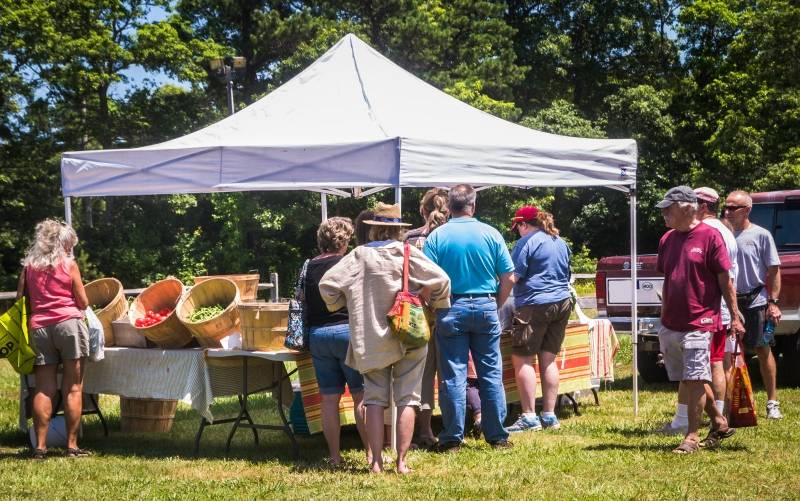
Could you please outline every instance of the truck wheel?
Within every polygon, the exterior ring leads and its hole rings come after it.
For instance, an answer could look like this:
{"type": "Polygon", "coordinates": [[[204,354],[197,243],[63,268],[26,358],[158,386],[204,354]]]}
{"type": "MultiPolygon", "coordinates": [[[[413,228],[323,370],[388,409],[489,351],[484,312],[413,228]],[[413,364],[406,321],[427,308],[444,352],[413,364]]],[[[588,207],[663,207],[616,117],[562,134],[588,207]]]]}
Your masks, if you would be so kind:
{"type": "Polygon", "coordinates": [[[778,365],[777,369],[779,382],[783,385],[796,387],[800,386],[800,332],[790,336],[779,336],[779,345],[777,346],[780,351],[782,356],[778,360],[778,365]]]}
{"type": "Polygon", "coordinates": [[[651,351],[643,351],[640,347],[637,351],[638,359],[637,367],[640,375],[645,382],[650,383],[663,383],[668,382],[668,378],[667,373],[663,365],[658,363],[660,358],[659,353],[651,351]]]}

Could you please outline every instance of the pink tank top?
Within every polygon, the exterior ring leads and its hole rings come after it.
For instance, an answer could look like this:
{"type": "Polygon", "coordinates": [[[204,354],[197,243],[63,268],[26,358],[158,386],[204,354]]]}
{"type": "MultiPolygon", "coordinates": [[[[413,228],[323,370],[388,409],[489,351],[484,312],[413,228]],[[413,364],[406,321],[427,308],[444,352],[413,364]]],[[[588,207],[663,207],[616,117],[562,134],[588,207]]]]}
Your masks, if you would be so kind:
{"type": "Polygon", "coordinates": [[[51,269],[35,270],[26,266],[26,294],[28,298],[31,312],[29,316],[29,329],[36,329],[59,323],[72,318],[83,318],[84,314],[78,307],[72,291],[72,280],[69,274],[69,267],[73,261],[66,259],[51,269]]]}

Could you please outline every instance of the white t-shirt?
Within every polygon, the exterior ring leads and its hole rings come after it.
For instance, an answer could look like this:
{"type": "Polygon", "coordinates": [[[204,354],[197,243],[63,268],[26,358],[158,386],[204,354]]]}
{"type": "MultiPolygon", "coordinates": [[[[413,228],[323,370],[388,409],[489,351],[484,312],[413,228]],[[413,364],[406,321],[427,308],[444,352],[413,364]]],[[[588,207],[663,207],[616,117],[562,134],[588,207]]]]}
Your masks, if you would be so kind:
{"type": "MultiPolygon", "coordinates": [[[[731,231],[717,218],[705,218],[702,222],[718,230],[724,241],[731,265],[729,273],[735,287],[737,282],[738,264],[737,262],[738,248],[736,239],[731,231]]],[[[721,312],[721,322],[726,326],[731,323],[731,315],[723,297],[720,308],[721,312]]]]}

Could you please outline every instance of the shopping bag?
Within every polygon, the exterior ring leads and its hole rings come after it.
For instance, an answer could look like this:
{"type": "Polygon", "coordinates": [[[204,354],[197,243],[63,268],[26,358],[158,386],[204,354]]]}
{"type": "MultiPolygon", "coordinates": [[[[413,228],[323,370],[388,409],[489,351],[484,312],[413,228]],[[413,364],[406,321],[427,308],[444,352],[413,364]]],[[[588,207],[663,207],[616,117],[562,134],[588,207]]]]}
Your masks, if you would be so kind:
{"type": "Polygon", "coordinates": [[[751,381],[745,360],[743,356],[739,351],[738,343],[734,355],[734,367],[729,381],[727,386],[728,414],[728,426],[736,428],[757,426],[757,419],[751,381]]]}
{"type": "Polygon", "coordinates": [[[307,350],[309,345],[308,341],[309,333],[305,300],[305,281],[309,260],[306,260],[301,268],[295,287],[295,298],[289,301],[287,332],[284,345],[287,348],[295,350],[307,350]]]}
{"type": "Polygon", "coordinates": [[[429,323],[426,317],[424,308],[419,296],[408,291],[408,276],[410,245],[407,241],[404,245],[403,286],[401,291],[397,293],[394,304],[388,312],[387,317],[391,332],[401,343],[410,348],[422,347],[430,341],[430,330],[429,323]]]}
{"type": "Polygon", "coordinates": [[[26,298],[23,296],[7,311],[0,318],[0,358],[6,358],[18,374],[29,374],[33,372],[36,354],[30,342],[27,321],[27,313],[26,298]]]}
{"type": "Polygon", "coordinates": [[[91,361],[98,362],[104,360],[104,351],[105,345],[104,339],[103,326],[99,319],[90,307],[85,310],[86,321],[89,331],[89,358],[91,361]]]}

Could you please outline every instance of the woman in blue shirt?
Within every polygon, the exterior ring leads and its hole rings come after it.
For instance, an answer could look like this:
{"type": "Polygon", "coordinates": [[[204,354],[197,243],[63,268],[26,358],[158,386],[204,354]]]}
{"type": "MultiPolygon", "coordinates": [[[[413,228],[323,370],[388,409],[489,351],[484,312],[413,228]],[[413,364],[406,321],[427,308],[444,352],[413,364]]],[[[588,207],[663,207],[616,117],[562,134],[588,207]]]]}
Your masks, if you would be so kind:
{"type": "Polygon", "coordinates": [[[572,306],[569,288],[571,252],[555,226],[552,215],[535,207],[525,206],[516,211],[511,230],[517,229],[520,236],[511,254],[515,267],[514,303],[516,311],[512,329],[512,361],[519,390],[523,413],[515,423],[508,428],[508,432],[538,431],[544,428],[558,429],[560,425],[554,411],[558,392],[559,370],[555,360],[561,349],[572,306]],[[535,415],[536,375],[533,365],[534,356],[538,357],[543,401],[541,419],[535,415]]]}

